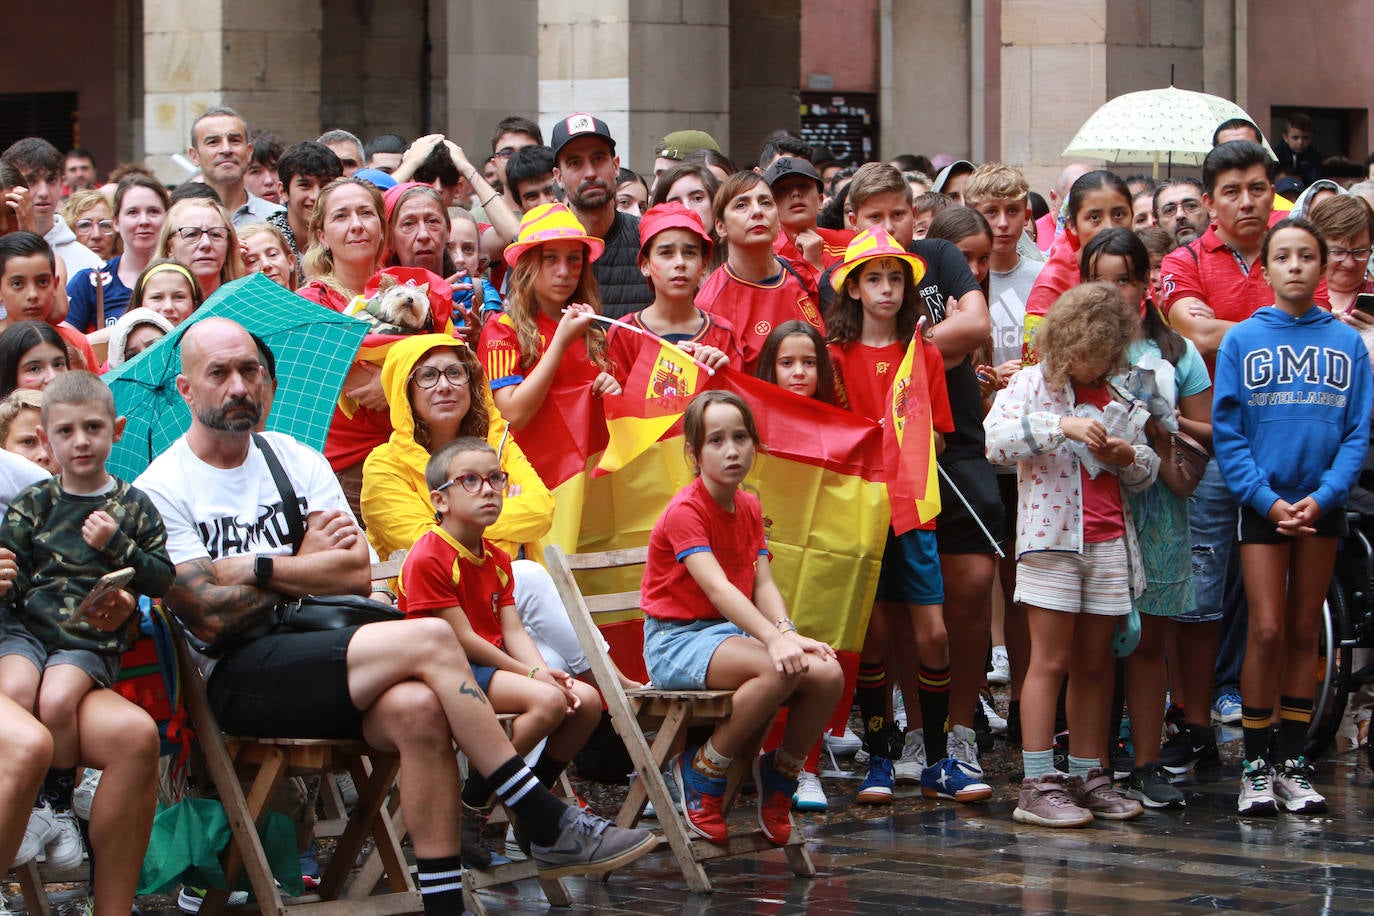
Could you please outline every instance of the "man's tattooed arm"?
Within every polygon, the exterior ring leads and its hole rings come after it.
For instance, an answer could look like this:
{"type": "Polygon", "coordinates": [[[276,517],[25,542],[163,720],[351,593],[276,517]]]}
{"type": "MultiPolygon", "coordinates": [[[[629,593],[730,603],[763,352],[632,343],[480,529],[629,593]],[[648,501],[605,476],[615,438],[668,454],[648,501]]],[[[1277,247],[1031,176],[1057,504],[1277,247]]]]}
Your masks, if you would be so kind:
{"type": "Polygon", "coordinates": [[[197,638],[212,643],[252,628],[263,620],[266,613],[283,597],[276,592],[245,584],[221,585],[214,564],[206,557],[177,565],[175,582],[165,598],[168,606],[197,638]]]}

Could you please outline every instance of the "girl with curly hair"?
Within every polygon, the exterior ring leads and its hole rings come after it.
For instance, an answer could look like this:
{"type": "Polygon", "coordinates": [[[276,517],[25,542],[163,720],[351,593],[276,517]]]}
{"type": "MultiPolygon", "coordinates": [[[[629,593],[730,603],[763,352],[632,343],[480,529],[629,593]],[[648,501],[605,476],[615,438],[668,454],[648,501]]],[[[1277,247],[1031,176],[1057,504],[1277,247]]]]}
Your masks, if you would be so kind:
{"type": "Polygon", "coordinates": [[[510,268],[506,311],[484,325],[477,350],[488,377],[495,404],[514,430],[521,430],[534,419],[552,388],[590,383],[594,395],[621,393],[606,355],[606,334],[595,318],[600,313],[600,298],[591,265],[605,249],[602,240],[588,234],[572,212],[560,203],[542,205],[524,214],[517,239],[505,249],[504,256],[510,268]]]}
{"type": "Polygon", "coordinates": [[[1041,363],[1016,373],[998,395],[985,421],[988,460],[999,465],[1016,465],[1018,476],[1017,586],[1014,599],[1025,604],[1031,639],[1031,657],[1021,695],[1024,773],[1014,820],[1046,827],[1082,827],[1097,817],[1121,821],[1139,816],[1143,806],[1113,789],[1111,769],[1104,768],[1112,665],[1111,641],[1119,620],[1132,613],[1132,598],[1146,586],[1133,521],[1122,490],[1141,491],[1157,477],[1158,459],[1144,441],[1145,408],[1124,401],[1108,380],[1125,368],[1127,349],[1141,325],[1139,316],[1108,283],[1089,283],[1069,290],[1055,302],[1039,332],[1041,363]],[[1058,694],[1066,676],[1070,740],[1069,775],[1056,772],[1053,762],[1054,723],[1058,694]],[[1108,425],[1127,431],[1128,439],[1108,433],[1108,425]]]}

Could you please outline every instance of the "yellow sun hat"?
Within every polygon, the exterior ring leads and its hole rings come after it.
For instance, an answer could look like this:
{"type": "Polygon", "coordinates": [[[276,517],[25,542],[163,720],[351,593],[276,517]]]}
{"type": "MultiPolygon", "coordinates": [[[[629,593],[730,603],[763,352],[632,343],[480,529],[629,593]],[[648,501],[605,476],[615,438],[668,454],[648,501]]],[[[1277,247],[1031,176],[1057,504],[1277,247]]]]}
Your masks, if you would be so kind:
{"type": "Polygon", "coordinates": [[[509,266],[514,267],[522,253],[534,247],[551,241],[580,241],[588,247],[588,262],[594,262],[604,252],[603,240],[589,234],[573,213],[563,203],[552,203],[539,206],[527,212],[522,219],[516,240],[506,247],[503,257],[509,266]]]}
{"type": "Polygon", "coordinates": [[[847,246],[843,262],[833,269],[830,280],[832,287],[838,292],[842,292],[846,278],[866,261],[878,258],[896,258],[907,262],[911,270],[913,284],[919,284],[926,271],[925,261],[901,247],[883,227],[875,225],[858,234],[847,246]]]}

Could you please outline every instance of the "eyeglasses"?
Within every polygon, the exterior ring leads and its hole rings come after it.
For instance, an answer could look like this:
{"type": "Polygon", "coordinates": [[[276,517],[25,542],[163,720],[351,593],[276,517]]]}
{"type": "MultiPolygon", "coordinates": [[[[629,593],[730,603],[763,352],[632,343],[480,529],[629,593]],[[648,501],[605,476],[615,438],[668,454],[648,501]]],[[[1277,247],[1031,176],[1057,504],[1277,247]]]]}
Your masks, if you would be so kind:
{"type": "Polygon", "coordinates": [[[442,492],[457,483],[467,492],[473,494],[479,493],[484,483],[490,486],[494,491],[502,492],[508,483],[509,475],[505,472],[497,470],[484,477],[476,473],[468,473],[459,475],[438,487],[435,492],[442,492]]]}
{"type": "Polygon", "coordinates": [[[93,228],[102,234],[112,234],[115,229],[113,220],[106,219],[97,221],[90,219],[80,219],[73,224],[73,228],[77,231],[82,232],[90,232],[93,228]]]}
{"type": "Polygon", "coordinates": [[[431,366],[423,366],[416,369],[409,377],[422,389],[431,389],[437,386],[441,374],[451,386],[456,387],[466,385],[469,380],[469,373],[467,367],[461,364],[452,364],[441,370],[431,366]]]}
{"type": "Polygon", "coordinates": [[[203,235],[208,235],[213,242],[225,242],[229,236],[229,229],[221,227],[206,228],[194,227],[183,227],[172,230],[176,235],[189,244],[197,244],[203,235]]]}
{"type": "Polygon", "coordinates": [[[1370,260],[1372,252],[1374,254],[1374,248],[1368,247],[1356,249],[1333,248],[1329,249],[1329,260],[1336,263],[1344,262],[1348,258],[1352,258],[1358,262],[1366,262],[1370,260]]]}
{"type": "Polygon", "coordinates": [[[516,151],[516,148],[507,146],[508,147],[503,147],[495,152],[495,156],[502,159],[508,159],[512,157],[516,151]]]}
{"type": "Polygon", "coordinates": [[[1171,217],[1177,214],[1180,207],[1185,213],[1190,215],[1198,213],[1202,210],[1202,203],[1199,199],[1186,199],[1179,203],[1171,203],[1163,205],[1159,210],[1160,215],[1164,217],[1171,217]]]}

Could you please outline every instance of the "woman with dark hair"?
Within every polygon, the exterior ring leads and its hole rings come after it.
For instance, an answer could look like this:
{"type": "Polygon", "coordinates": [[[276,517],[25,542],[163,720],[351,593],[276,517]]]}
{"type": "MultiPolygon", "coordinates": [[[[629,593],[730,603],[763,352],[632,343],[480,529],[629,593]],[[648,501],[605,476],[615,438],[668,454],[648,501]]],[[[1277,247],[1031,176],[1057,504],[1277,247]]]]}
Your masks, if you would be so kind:
{"type": "Polygon", "coordinates": [[[68,370],[67,348],[63,339],[55,329],[46,323],[34,321],[22,321],[12,324],[0,334],[0,398],[6,397],[19,387],[42,391],[57,374],[68,370]]]}
{"type": "Polygon", "coordinates": [[[99,271],[88,269],[77,272],[66,286],[70,304],[65,323],[89,336],[94,345],[106,340],[108,330],[128,307],[135,281],[155,256],[160,233],[170,206],[167,190],[156,180],[140,174],[130,174],[120,181],[114,195],[115,228],[122,242],[122,252],[109,260],[99,271]],[[101,285],[99,293],[95,282],[98,275],[101,285]]]}

